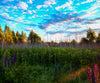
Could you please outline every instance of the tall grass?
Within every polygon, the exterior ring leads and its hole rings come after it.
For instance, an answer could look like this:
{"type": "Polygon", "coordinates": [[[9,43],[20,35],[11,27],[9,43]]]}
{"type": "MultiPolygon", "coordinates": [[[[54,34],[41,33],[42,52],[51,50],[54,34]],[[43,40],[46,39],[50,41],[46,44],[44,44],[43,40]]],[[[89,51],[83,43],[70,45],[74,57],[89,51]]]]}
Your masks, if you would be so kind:
{"type": "Polygon", "coordinates": [[[61,48],[53,47],[55,48],[45,47],[27,47],[29,48],[23,47],[20,48],[16,47],[5,47],[4,46],[3,51],[1,47],[0,50],[0,61],[1,65],[0,66],[1,72],[0,79],[1,83],[7,82],[22,83],[28,83],[26,82],[33,83],[48,83],[57,82],[59,78],[63,77],[65,75],[69,74],[74,71],[87,65],[90,65],[92,63],[97,63],[98,61],[97,55],[99,56],[100,49],[98,48],[81,48],[77,48],[77,49],[72,47],[66,48],[61,48]]]}

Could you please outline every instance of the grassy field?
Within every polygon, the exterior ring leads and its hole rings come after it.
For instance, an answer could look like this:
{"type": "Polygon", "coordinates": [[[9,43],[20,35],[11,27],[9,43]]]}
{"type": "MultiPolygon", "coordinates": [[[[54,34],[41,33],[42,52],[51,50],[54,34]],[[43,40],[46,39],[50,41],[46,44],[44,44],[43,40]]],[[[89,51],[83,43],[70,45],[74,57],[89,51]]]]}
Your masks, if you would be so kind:
{"type": "Polygon", "coordinates": [[[4,48],[0,48],[0,65],[0,83],[37,83],[73,83],[88,83],[87,80],[87,68],[90,67],[92,68],[94,64],[98,64],[100,68],[100,62],[99,64],[100,56],[100,48],[72,48],[74,47],[68,48],[59,48],[53,47],[55,48],[45,47],[33,47],[27,48],[21,47],[23,48],[13,47],[6,47],[4,48]]]}

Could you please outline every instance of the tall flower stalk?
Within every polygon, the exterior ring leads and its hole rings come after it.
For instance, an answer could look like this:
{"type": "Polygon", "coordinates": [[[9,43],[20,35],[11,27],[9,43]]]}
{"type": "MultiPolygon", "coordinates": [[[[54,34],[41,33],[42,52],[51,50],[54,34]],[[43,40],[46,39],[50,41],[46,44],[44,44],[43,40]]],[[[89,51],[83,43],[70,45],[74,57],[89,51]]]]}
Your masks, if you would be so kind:
{"type": "Polygon", "coordinates": [[[97,64],[94,64],[94,75],[96,82],[98,80],[99,76],[99,68],[97,64]]]}
{"type": "Polygon", "coordinates": [[[55,67],[55,75],[57,75],[57,64],[55,67]]]}
{"type": "Polygon", "coordinates": [[[87,77],[88,83],[91,83],[92,79],[92,70],[93,69],[89,68],[87,70],[87,77]]]}

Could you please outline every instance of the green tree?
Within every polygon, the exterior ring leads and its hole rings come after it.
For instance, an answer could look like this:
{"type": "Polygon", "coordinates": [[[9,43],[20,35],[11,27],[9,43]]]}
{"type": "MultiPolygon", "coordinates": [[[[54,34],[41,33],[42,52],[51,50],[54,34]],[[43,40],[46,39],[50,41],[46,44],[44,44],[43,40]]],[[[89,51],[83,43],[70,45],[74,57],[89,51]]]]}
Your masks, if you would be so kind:
{"type": "Polygon", "coordinates": [[[97,38],[96,37],[94,30],[90,29],[87,31],[87,37],[90,43],[91,42],[92,43],[93,42],[95,42],[93,41],[97,38]]]}
{"type": "Polygon", "coordinates": [[[17,43],[21,42],[19,41],[20,39],[20,34],[17,30],[16,35],[17,43]]]}
{"type": "Polygon", "coordinates": [[[26,43],[27,41],[26,33],[24,33],[23,30],[20,36],[20,43],[26,43]]]}
{"type": "Polygon", "coordinates": [[[96,43],[100,43],[100,33],[98,33],[98,35],[96,39],[96,43]]]}
{"type": "Polygon", "coordinates": [[[74,38],[71,42],[73,44],[77,44],[77,42],[74,38]]]}
{"type": "Polygon", "coordinates": [[[0,44],[3,42],[4,38],[4,34],[0,25],[0,44]]]}
{"type": "Polygon", "coordinates": [[[13,42],[16,43],[17,43],[17,38],[14,31],[12,31],[13,42]]]}
{"type": "Polygon", "coordinates": [[[8,26],[6,24],[4,32],[5,34],[5,40],[6,44],[13,44],[13,41],[12,32],[8,26]]]}
{"type": "Polygon", "coordinates": [[[33,43],[41,42],[41,37],[37,34],[32,31],[34,30],[32,30],[29,35],[28,40],[30,40],[32,44],[33,43]]]}
{"type": "Polygon", "coordinates": [[[80,43],[88,43],[88,39],[84,37],[82,38],[80,43]]]}

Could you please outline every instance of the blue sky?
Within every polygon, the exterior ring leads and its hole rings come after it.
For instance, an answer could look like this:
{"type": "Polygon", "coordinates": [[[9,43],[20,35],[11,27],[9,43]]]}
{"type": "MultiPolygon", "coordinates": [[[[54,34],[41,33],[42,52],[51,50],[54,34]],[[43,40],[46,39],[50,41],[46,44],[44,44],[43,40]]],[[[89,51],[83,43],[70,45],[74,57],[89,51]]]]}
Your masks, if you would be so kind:
{"type": "Polygon", "coordinates": [[[70,41],[75,38],[76,39],[79,41],[81,37],[82,37],[86,36],[86,32],[89,28],[94,29],[96,33],[100,32],[100,0],[0,0],[0,24],[3,30],[6,24],[12,29],[10,30],[19,31],[21,34],[21,31],[24,31],[27,35],[28,37],[29,32],[32,30],[37,33],[41,36],[42,40],[47,41],[58,41],[56,42],[62,41],[66,41],[64,40],[70,41]]]}

